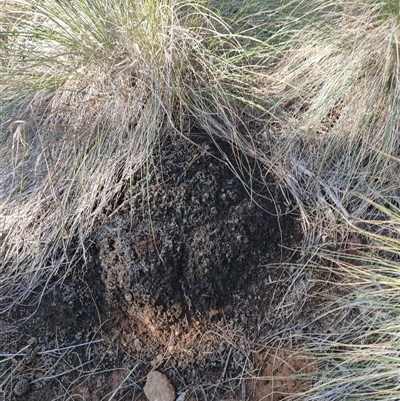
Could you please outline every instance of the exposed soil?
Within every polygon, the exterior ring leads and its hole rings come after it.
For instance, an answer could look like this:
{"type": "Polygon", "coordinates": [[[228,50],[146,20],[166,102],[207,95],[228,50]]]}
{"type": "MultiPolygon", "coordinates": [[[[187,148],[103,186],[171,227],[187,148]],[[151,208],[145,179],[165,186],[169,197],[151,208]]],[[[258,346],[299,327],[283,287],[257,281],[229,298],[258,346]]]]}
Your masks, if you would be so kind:
{"type": "Polygon", "coordinates": [[[298,330],[311,320],[315,304],[300,308],[302,294],[309,291],[311,283],[297,279],[294,265],[302,239],[300,226],[292,205],[269,175],[249,159],[238,160],[229,145],[212,142],[207,136],[193,135],[190,142],[182,139],[165,143],[151,161],[153,167],[133,177],[114,210],[109,211],[88,245],[87,262],[65,275],[64,281],[43,297],[39,309],[25,322],[20,320],[34,312],[34,307],[20,306],[1,322],[1,400],[142,400],[146,374],[155,367],[169,377],[181,400],[278,400],[307,388],[309,382],[283,378],[298,373],[310,373],[316,368],[306,359],[289,356],[298,330]],[[273,340],[291,329],[293,333],[292,341],[283,340],[277,345],[273,340]]]}

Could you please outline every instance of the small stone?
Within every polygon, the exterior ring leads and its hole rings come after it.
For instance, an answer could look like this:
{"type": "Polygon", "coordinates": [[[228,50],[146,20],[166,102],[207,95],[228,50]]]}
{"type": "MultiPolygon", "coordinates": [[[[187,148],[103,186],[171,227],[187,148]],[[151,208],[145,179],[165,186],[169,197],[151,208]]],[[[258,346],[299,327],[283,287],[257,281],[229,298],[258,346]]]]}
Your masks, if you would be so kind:
{"type": "Polygon", "coordinates": [[[19,380],[14,387],[14,394],[18,396],[25,395],[30,389],[30,384],[28,380],[23,378],[24,379],[19,380]]]}
{"type": "Polygon", "coordinates": [[[159,354],[153,359],[155,360],[151,361],[151,366],[154,368],[158,366],[162,361],[164,357],[163,354],[159,354]]]}
{"type": "Polygon", "coordinates": [[[135,349],[139,351],[142,350],[142,345],[139,339],[137,337],[134,341],[134,345],[135,349]]]}
{"type": "Polygon", "coordinates": [[[174,401],[176,396],[175,390],[171,383],[165,375],[157,371],[152,371],[147,375],[147,379],[146,384],[144,387],[144,392],[146,396],[149,401],[174,401]]]}

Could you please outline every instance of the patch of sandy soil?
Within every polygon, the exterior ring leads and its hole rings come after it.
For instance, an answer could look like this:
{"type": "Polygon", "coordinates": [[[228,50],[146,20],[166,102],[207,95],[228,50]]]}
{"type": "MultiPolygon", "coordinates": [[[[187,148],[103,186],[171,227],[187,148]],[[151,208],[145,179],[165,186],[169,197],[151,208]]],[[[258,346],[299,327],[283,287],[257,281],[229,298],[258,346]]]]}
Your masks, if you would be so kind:
{"type": "Polygon", "coordinates": [[[146,374],[153,369],[164,372],[171,381],[180,400],[279,400],[307,389],[309,381],[296,379],[295,375],[312,373],[316,367],[307,358],[294,356],[298,334],[312,318],[317,301],[306,304],[302,300],[311,290],[312,282],[296,275],[296,249],[301,246],[302,237],[300,225],[291,202],[281,191],[273,179],[252,160],[243,157],[239,160],[229,145],[213,142],[205,135],[191,135],[191,142],[182,139],[166,142],[153,158],[151,172],[145,169],[132,179],[114,210],[105,211],[105,217],[88,243],[87,260],[68,272],[60,272],[61,282],[43,296],[39,287],[31,299],[41,296],[40,306],[20,305],[1,320],[0,400],[52,401],[57,400],[143,400],[146,374]]]}

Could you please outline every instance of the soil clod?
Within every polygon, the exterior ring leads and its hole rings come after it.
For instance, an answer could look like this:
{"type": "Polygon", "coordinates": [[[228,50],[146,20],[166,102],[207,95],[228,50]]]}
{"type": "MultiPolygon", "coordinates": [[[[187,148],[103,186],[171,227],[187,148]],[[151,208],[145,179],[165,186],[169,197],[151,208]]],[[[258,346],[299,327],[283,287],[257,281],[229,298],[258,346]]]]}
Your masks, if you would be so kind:
{"type": "Polygon", "coordinates": [[[30,389],[30,383],[28,379],[22,378],[15,384],[14,390],[14,394],[18,396],[20,396],[24,395],[28,393],[30,389]]]}
{"type": "Polygon", "coordinates": [[[175,390],[171,383],[165,375],[157,371],[152,371],[147,375],[147,379],[146,384],[144,388],[144,392],[148,400],[149,401],[174,401],[176,396],[175,390]]]}

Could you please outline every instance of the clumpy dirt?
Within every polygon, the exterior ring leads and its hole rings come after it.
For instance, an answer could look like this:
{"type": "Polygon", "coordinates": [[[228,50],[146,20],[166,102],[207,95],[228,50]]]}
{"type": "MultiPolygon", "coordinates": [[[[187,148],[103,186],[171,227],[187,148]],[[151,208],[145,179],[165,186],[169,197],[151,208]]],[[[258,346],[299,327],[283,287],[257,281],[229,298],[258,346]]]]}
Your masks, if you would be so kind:
{"type": "MultiPolygon", "coordinates": [[[[161,169],[149,179],[148,188],[132,188],[134,195],[130,197],[126,207],[100,227],[96,236],[99,258],[109,304],[119,304],[122,310],[135,321],[139,319],[168,341],[172,325],[180,325],[183,320],[190,324],[211,314],[223,314],[229,318],[239,318],[247,331],[254,332],[266,305],[274,302],[271,291],[266,291],[270,281],[284,280],[286,271],[278,266],[283,262],[289,260],[300,239],[300,231],[293,216],[283,215],[278,219],[275,201],[283,204],[284,200],[279,189],[273,186],[263,187],[255,181],[258,177],[253,177],[253,188],[247,188],[249,177],[243,182],[220,160],[222,156],[215,146],[205,139],[200,139],[198,144],[179,143],[173,146],[174,151],[163,159],[161,169]],[[275,263],[277,267],[266,267],[271,263],[275,263]]],[[[230,149],[226,147],[228,159],[233,159],[230,149]]]]}
{"type": "Polygon", "coordinates": [[[306,359],[293,359],[289,354],[296,337],[282,337],[278,348],[270,346],[280,335],[301,326],[311,319],[312,311],[300,308],[302,294],[309,291],[310,283],[296,280],[295,263],[302,238],[300,225],[289,198],[284,196],[272,178],[252,160],[236,158],[232,147],[203,135],[191,135],[189,139],[168,139],[149,162],[153,165],[132,177],[114,210],[109,211],[88,243],[87,261],[64,275],[62,281],[49,293],[43,295],[38,310],[28,305],[17,308],[1,321],[0,400],[142,400],[146,374],[154,368],[168,375],[181,400],[278,400],[307,388],[308,382],[291,379],[277,381],[256,378],[311,373],[316,368],[306,359]],[[28,321],[20,320],[32,313],[28,321]]]}

